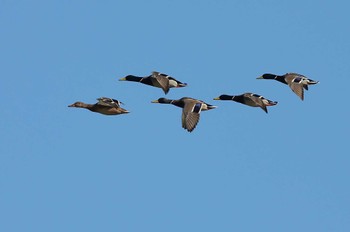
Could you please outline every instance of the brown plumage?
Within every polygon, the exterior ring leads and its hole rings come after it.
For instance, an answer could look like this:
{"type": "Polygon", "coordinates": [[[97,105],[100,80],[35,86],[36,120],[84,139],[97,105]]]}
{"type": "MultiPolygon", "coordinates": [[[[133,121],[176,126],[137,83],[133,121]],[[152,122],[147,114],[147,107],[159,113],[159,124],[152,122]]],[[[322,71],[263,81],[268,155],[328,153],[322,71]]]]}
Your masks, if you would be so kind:
{"type": "Polygon", "coordinates": [[[76,102],[68,106],[69,107],[84,108],[90,110],[90,111],[100,113],[106,115],[116,115],[128,113],[130,112],[120,107],[121,102],[117,100],[110,98],[102,97],[97,99],[98,101],[97,103],[93,104],[89,104],[81,102],[76,102]]]}

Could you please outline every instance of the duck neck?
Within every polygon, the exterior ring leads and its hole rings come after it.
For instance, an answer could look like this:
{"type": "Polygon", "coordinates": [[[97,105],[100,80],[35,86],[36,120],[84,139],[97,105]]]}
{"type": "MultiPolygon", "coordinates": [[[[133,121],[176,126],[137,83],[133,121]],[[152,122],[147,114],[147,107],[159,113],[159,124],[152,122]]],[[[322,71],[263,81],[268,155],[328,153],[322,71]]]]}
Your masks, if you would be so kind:
{"type": "Polygon", "coordinates": [[[96,104],[89,104],[81,102],[78,102],[80,103],[73,106],[77,108],[82,108],[87,109],[91,111],[94,111],[95,105],[96,104]]]}
{"type": "Polygon", "coordinates": [[[97,105],[95,104],[84,104],[84,107],[81,108],[85,108],[91,111],[96,112],[97,105]]]}
{"type": "Polygon", "coordinates": [[[153,85],[151,78],[151,75],[146,77],[142,77],[130,75],[126,77],[126,80],[130,81],[139,82],[140,82],[147,85],[153,85]]]}
{"type": "Polygon", "coordinates": [[[244,102],[244,98],[243,95],[237,95],[239,96],[234,96],[233,95],[232,100],[237,102],[242,103],[244,102]]]}
{"type": "Polygon", "coordinates": [[[266,74],[264,78],[265,79],[273,79],[283,83],[287,84],[284,78],[284,76],[272,74],[266,74]]]}
{"type": "Polygon", "coordinates": [[[274,79],[285,84],[288,84],[285,79],[285,76],[276,75],[274,79]]]}
{"type": "Polygon", "coordinates": [[[177,107],[184,108],[184,102],[176,100],[171,100],[170,104],[177,106],[177,107]]]}

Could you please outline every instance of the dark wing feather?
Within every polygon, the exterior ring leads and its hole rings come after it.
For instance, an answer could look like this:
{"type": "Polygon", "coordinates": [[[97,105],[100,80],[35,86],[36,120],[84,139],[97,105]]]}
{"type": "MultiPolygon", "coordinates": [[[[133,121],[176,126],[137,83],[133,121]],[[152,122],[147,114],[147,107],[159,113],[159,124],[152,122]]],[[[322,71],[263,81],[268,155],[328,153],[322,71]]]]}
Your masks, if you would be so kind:
{"type": "Polygon", "coordinates": [[[249,100],[253,102],[253,105],[250,106],[257,106],[264,110],[267,114],[268,113],[267,108],[262,99],[260,95],[254,94],[250,94],[249,96],[245,96],[248,101],[249,101],[249,100]]]}
{"type": "Polygon", "coordinates": [[[305,76],[295,73],[287,73],[285,77],[285,80],[294,93],[301,98],[302,101],[304,98],[304,94],[303,85],[301,82],[302,79],[306,77],[305,76]]]}
{"type": "Polygon", "coordinates": [[[169,78],[168,80],[167,75],[157,72],[152,72],[152,81],[154,85],[154,86],[162,88],[165,94],[167,94],[169,91],[169,78]]]}
{"type": "Polygon", "coordinates": [[[304,94],[303,85],[299,83],[293,82],[289,83],[288,84],[294,93],[302,99],[300,100],[304,100],[304,94]]]}
{"type": "Polygon", "coordinates": [[[97,104],[102,106],[115,107],[120,107],[121,102],[115,99],[103,97],[97,99],[98,101],[98,103],[97,104]]]}
{"type": "Polygon", "coordinates": [[[185,100],[185,105],[183,110],[182,113],[182,127],[190,132],[192,132],[195,128],[199,121],[200,117],[200,112],[201,110],[199,108],[198,112],[193,112],[194,107],[195,107],[198,102],[190,100],[186,101],[185,100]]]}

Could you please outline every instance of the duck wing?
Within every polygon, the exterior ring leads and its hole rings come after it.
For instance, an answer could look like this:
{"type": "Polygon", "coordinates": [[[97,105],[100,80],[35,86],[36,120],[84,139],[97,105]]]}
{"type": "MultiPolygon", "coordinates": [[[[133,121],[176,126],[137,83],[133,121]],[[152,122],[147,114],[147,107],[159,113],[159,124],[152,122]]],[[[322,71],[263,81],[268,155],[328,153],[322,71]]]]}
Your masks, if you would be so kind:
{"type": "Polygon", "coordinates": [[[97,99],[98,100],[97,104],[102,106],[113,107],[118,107],[116,108],[120,107],[120,104],[123,104],[118,100],[110,98],[102,97],[97,99]]]}
{"type": "Polygon", "coordinates": [[[198,102],[190,99],[186,101],[182,112],[182,127],[190,132],[192,132],[195,128],[199,121],[200,117],[200,113],[204,103],[198,102]]]}
{"type": "Polygon", "coordinates": [[[267,114],[268,112],[267,108],[264,102],[263,101],[264,98],[261,96],[257,94],[250,94],[249,98],[248,96],[247,98],[251,101],[252,101],[255,106],[259,106],[262,110],[263,109],[267,114]]]}
{"type": "Polygon", "coordinates": [[[301,100],[304,100],[304,92],[303,85],[299,83],[295,82],[292,82],[288,84],[289,86],[295,94],[301,98],[301,100]]]}
{"type": "Polygon", "coordinates": [[[168,75],[157,72],[152,72],[151,79],[154,86],[161,88],[164,92],[166,95],[169,91],[170,87],[169,82],[168,75]]]}

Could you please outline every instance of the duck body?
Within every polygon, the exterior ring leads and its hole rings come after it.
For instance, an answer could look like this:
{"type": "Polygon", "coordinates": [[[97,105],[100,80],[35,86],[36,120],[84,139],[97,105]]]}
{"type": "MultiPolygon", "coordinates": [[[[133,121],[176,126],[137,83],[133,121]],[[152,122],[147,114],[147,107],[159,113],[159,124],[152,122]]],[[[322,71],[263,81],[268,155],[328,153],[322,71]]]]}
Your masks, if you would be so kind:
{"type": "Polygon", "coordinates": [[[296,73],[287,73],[283,75],[278,75],[267,73],[257,78],[258,79],[273,79],[285,84],[287,84],[297,96],[299,96],[301,100],[304,100],[304,89],[307,90],[309,85],[313,85],[319,83],[319,81],[315,81],[310,79],[303,75],[296,73]]]}
{"type": "Polygon", "coordinates": [[[200,112],[210,110],[216,108],[216,106],[211,105],[203,101],[188,97],[184,97],[177,100],[173,100],[164,98],[160,98],[156,100],[152,101],[152,103],[170,104],[174,105],[183,109],[182,112],[182,127],[188,131],[191,132],[195,129],[199,121],[200,117],[200,112]]]}
{"type": "Polygon", "coordinates": [[[163,93],[167,94],[168,93],[170,88],[176,88],[183,87],[187,86],[187,84],[181,82],[170,76],[169,75],[158,72],[152,72],[152,74],[148,76],[144,77],[135,76],[133,75],[129,75],[123,78],[119,79],[121,81],[126,81],[139,82],[148,85],[160,88],[165,92],[163,93]]]}
{"type": "Polygon", "coordinates": [[[97,99],[98,101],[97,103],[93,104],[89,104],[81,102],[76,102],[68,106],[69,107],[84,108],[89,110],[93,112],[95,112],[106,115],[116,115],[129,113],[130,112],[120,107],[121,102],[115,99],[103,97],[97,99]]]}
{"type": "Polygon", "coordinates": [[[259,107],[267,113],[268,113],[267,106],[273,106],[277,104],[278,102],[267,99],[260,95],[252,93],[243,93],[245,94],[237,95],[229,95],[223,94],[216,98],[213,99],[216,100],[229,100],[237,102],[243,104],[253,107],[259,107]]]}

